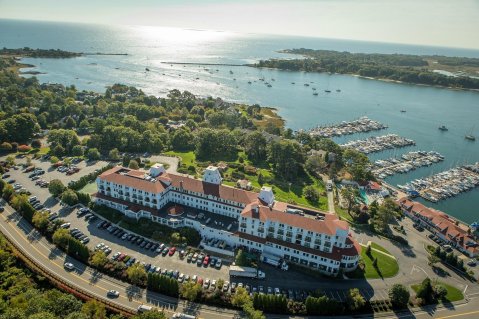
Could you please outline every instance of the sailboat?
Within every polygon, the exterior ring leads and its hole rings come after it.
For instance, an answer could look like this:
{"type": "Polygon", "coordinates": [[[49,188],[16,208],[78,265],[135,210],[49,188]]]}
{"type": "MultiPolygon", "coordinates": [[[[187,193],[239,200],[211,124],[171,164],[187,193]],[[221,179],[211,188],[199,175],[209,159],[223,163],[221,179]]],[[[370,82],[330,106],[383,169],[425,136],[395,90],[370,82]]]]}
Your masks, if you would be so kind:
{"type": "Polygon", "coordinates": [[[476,138],[472,133],[474,129],[474,125],[473,127],[468,134],[465,135],[465,139],[472,141],[475,141],[476,139],[476,138]]]}

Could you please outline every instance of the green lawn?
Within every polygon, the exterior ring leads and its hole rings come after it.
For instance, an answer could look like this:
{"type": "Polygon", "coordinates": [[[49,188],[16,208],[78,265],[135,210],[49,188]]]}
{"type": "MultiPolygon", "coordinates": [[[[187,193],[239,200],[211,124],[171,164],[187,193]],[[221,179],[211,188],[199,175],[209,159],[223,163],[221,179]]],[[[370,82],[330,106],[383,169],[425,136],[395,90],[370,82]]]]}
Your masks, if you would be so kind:
{"type": "Polygon", "coordinates": [[[81,189],[78,191],[84,193],[91,194],[96,193],[98,190],[96,182],[91,182],[86,185],[81,189]]]}
{"type": "Polygon", "coordinates": [[[378,244],[374,242],[372,242],[371,245],[371,247],[380,251],[382,251],[389,254],[389,251],[383,247],[378,244]]]}
{"type": "MultiPolygon", "coordinates": [[[[370,279],[385,278],[389,278],[394,276],[399,272],[399,267],[397,261],[393,258],[376,251],[372,250],[370,256],[366,254],[366,248],[362,246],[361,258],[364,262],[364,270],[358,267],[355,271],[346,274],[350,278],[365,278],[370,279]],[[377,264],[377,268],[373,266],[373,261],[376,257],[378,261],[377,264]]],[[[386,249],[377,244],[373,243],[372,247],[373,247],[388,254],[391,254],[386,249]]]]}
{"type": "Polygon", "coordinates": [[[191,165],[195,166],[196,168],[195,157],[196,159],[194,152],[192,151],[186,152],[182,152],[170,151],[165,153],[166,155],[177,156],[181,158],[181,163],[186,165],[187,167],[191,165]]]}
{"type": "Polygon", "coordinates": [[[345,220],[349,222],[353,222],[353,220],[351,216],[346,212],[348,211],[342,208],[338,205],[335,205],[335,211],[337,215],[341,217],[342,220],[345,220]]]}
{"type": "MultiPolygon", "coordinates": [[[[444,303],[458,301],[464,299],[464,295],[463,294],[460,290],[455,287],[443,282],[438,281],[437,283],[445,287],[447,291],[447,294],[444,299],[438,301],[444,303]]],[[[417,285],[412,285],[411,288],[417,293],[418,290],[421,284],[415,284],[417,285]]]]}

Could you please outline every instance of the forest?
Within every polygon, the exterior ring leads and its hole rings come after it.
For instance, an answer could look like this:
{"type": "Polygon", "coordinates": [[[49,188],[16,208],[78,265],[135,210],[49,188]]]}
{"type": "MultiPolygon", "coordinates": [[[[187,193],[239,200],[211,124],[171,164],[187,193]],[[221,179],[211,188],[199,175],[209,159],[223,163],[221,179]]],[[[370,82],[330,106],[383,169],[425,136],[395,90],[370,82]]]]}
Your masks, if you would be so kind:
{"type": "Polygon", "coordinates": [[[429,85],[465,89],[479,89],[479,79],[467,76],[449,76],[432,71],[430,63],[441,65],[471,67],[479,67],[479,59],[475,58],[436,56],[426,56],[399,54],[355,53],[326,50],[303,49],[291,49],[281,51],[284,53],[301,55],[305,58],[291,59],[278,59],[262,60],[253,66],[258,67],[276,68],[286,70],[313,72],[324,72],[357,75],[379,79],[415,84],[429,85]]]}

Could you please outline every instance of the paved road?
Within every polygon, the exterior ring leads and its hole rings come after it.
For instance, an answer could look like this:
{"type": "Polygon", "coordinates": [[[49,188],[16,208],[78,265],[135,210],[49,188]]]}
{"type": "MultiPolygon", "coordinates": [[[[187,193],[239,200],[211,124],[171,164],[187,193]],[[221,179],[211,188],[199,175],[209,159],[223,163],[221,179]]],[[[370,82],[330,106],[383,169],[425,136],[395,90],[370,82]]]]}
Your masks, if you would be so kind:
{"type": "MultiPolygon", "coordinates": [[[[184,311],[186,304],[184,301],[168,297],[142,289],[135,287],[100,273],[88,267],[82,263],[69,257],[52,245],[35,230],[10,207],[6,206],[4,212],[0,214],[0,231],[11,240],[15,242],[18,247],[36,261],[38,265],[50,270],[67,282],[93,294],[98,300],[106,300],[117,303],[122,306],[135,310],[140,304],[150,304],[164,309],[169,316],[176,311],[184,311]],[[116,290],[120,292],[120,296],[116,299],[110,299],[106,297],[107,290],[116,290]],[[62,265],[67,261],[73,263],[76,269],[71,272],[67,272],[62,265]]],[[[200,305],[193,304],[188,307],[190,313],[195,313],[201,318],[231,318],[238,314],[235,311],[200,305]]]]}

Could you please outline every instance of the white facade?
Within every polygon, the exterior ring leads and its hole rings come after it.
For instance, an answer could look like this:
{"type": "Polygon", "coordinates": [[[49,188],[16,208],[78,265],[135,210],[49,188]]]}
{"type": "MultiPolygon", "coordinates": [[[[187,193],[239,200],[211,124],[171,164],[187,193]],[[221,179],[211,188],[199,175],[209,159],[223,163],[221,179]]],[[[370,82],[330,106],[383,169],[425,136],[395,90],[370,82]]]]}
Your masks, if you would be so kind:
{"type": "MultiPolygon", "coordinates": [[[[208,194],[200,191],[197,186],[199,181],[183,176],[167,174],[162,165],[153,165],[148,175],[143,176],[140,172],[122,168],[117,168],[103,174],[97,178],[98,193],[96,197],[96,202],[118,210],[131,218],[146,218],[173,228],[184,227],[191,227],[197,230],[204,240],[215,238],[222,240],[228,245],[234,247],[243,246],[280,257],[293,262],[312,267],[329,274],[336,274],[340,268],[351,270],[356,268],[359,258],[359,252],[350,256],[340,252],[354,249],[353,241],[348,235],[348,230],[337,226],[333,231],[318,224],[337,225],[334,221],[308,219],[306,223],[319,225],[319,231],[307,230],[307,227],[296,227],[287,222],[291,214],[286,213],[286,204],[276,205],[271,187],[263,187],[258,195],[249,192],[247,196],[240,196],[246,191],[229,188],[222,191],[228,193],[229,198],[238,198],[244,201],[254,200],[253,196],[260,200],[256,203],[244,202],[220,197],[221,177],[217,168],[211,166],[206,169],[203,178],[203,190],[209,189],[208,194]],[[270,210],[276,214],[287,215],[284,223],[273,220],[262,220],[258,217],[260,208],[270,210]],[[172,216],[158,213],[169,203],[176,203],[186,208],[182,215],[172,216]],[[202,219],[188,213],[188,207],[207,212],[212,217],[202,219]],[[253,216],[242,216],[244,212],[251,208],[253,216]],[[174,184],[170,177],[174,177],[174,184]],[[280,212],[277,207],[282,207],[280,212]]],[[[295,215],[295,218],[308,218],[295,215]]]]}

